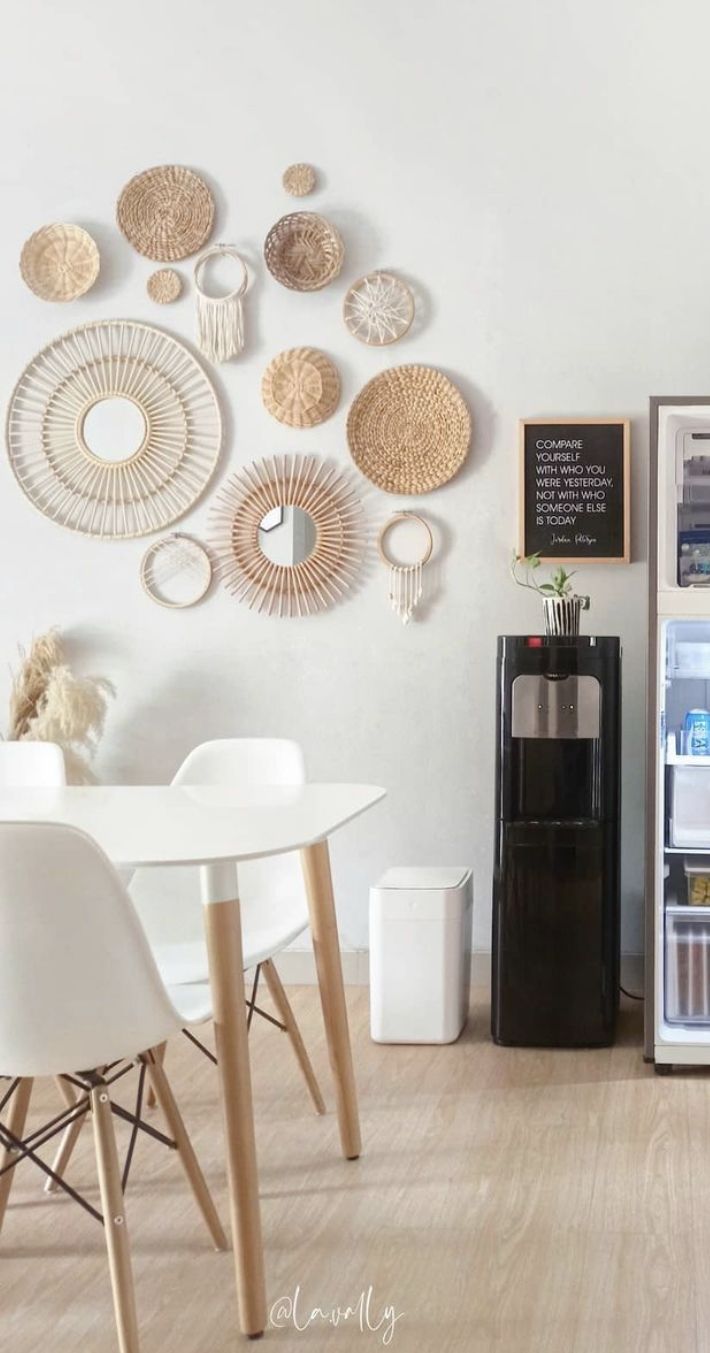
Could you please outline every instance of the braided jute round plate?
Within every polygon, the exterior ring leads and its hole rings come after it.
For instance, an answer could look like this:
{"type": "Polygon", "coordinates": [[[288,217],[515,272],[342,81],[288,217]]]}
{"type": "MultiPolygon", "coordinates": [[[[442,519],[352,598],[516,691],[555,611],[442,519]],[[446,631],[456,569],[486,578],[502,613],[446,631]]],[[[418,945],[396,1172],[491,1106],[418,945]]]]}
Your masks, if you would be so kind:
{"type": "Polygon", "coordinates": [[[404,365],[384,370],[366,384],[351,406],[347,423],[347,436],[352,458],[363,474],[380,489],[393,494],[423,494],[443,484],[457,473],[467,456],[471,433],[470,413],[458,389],[443,373],[434,368],[417,365],[404,365]]]}
{"type": "Polygon", "coordinates": [[[214,219],[214,202],[207,184],[193,171],[180,165],[165,165],[148,169],[134,176],[123,188],[117,203],[117,222],[120,230],[138,252],[152,260],[169,262],[185,258],[198,251],[210,236],[214,219]]]}
{"type": "Polygon", "coordinates": [[[291,427],[310,427],[325,421],[334,411],[340,398],[340,380],[337,368],[325,354],[315,348],[303,347],[284,351],[276,356],[265,371],[262,381],[262,400],[267,410],[279,421],[291,427]]]}

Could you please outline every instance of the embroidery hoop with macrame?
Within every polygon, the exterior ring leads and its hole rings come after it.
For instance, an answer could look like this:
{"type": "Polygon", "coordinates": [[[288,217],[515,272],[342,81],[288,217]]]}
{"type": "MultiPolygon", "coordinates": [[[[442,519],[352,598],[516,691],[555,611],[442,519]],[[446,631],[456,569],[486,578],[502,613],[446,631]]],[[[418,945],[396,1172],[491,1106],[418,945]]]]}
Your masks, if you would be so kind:
{"type": "Polygon", "coordinates": [[[389,595],[392,608],[404,624],[408,624],[423,594],[423,568],[430,560],[433,550],[433,536],[427,521],[419,514],[403,510],[392,515],[380,530],[378,541],[378,554],[389,570],[390,588],[389,595]],[[425,538],[424,548],[420,557],[410,564],[400,564],[386,552],[385,543],[387,536],[396,525],[404,521],[416,523],[424,534],[425,538]]]}
{"type": "Polygon", "coordinates": [[[234,246],[218,243],[205,250],[196,261],[194,269],[194,281],[197,299],[198,344],[204,355],[214,362],[225,362],[243,351],[245,339],[242,299],[247,289],[249,278],[246,263],[234,246]],[[210,296],[203,290],[202,283],[205,264],[218,257],[230,257],[240,266],[242,275],[239,287],[222,296],[210,296]]]}

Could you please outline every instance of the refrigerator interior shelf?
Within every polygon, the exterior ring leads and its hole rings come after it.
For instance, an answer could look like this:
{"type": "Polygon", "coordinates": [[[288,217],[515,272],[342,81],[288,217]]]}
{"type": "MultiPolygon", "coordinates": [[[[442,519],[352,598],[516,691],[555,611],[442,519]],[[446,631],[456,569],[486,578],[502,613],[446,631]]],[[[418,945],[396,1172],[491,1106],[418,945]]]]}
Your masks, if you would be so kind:
{"type": "Polygon", "coordinates": [[[693,919],[691,920],[706,919],[710,914],[710,907],[699,905],[686,905],[673,903],[666,906],[665,912],[666,917],[677,917],[683,919],[693,919]]]}
{"type": "Polygon", "coordinates": [[[666,761],[668,765],[674,765],[691,768],[706,769],[710,768],[710,755],[706,756],[696,755],[686,755],[677,753],[674,746],[668,745],[666,761]]]}
{"type": "Polygon", "coordinates": [[[710,855],[710,847],[694,847],[690,848],[683,846],[665,845],[664,850],[665,854],[671,854],[686,855],[691,853],[695,855],[710,855]]]}

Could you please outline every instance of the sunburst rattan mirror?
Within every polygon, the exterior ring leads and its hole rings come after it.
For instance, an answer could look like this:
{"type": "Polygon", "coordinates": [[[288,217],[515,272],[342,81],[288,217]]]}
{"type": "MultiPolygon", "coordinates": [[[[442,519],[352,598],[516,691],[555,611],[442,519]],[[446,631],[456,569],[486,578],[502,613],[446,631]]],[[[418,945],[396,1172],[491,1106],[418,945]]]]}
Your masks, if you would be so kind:
{"type": "Polygon", "coordinates": [[[361,504],[343,473],[311,456],[291,456],[263,459],[239,471],[218,495],[211,516],[210,544],[220,576],[228,590],[257,611],[280,616],[307,615],[337,603],[352,582],[361,560],[364,542],[364,522],[361,504]]]}

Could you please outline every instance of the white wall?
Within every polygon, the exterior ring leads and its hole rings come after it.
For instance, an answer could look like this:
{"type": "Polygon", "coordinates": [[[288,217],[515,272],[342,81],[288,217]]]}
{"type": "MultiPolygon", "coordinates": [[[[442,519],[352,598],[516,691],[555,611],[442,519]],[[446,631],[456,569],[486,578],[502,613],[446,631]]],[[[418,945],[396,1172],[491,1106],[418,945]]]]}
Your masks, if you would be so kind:
{"type": "MultiPolygon", "coordinates": [[[[437,526],[439,559],[432,596],[417,622],[404,630],[387,608],[385,571],[373,559],[359,590],[346,604],[318,618],[288,622],[258,618],[219,591],[196,610],[172,614],[151,605],[138,586],[138,565],[146,542],[98,543],[65,532],[33,512],[0,462],[0,667],[3,672],[17,644],[53,622],[65,629],[78,664],[112,676],[119,691],[98,765],[100,777],[151,782],[168,778],[192,743],[221,733],[287,734],[304,742],[313,776],[377,781],[389,789],[387,804],[343,834],[335,853],[344,940],[365,944],[367,885],[386,864],[471,861],[476,871],[476,943],[488,947],[492,848],[494,661],[496,634],[538,627],[536,601],[507,580],[516,515],[516,421],[519,415],[630,414],[633,423],[633,566],[584,570],[579,585],[594,596],[590,623],[598,633],[621,633],[624,644],[624,947],[640,948],[644,707],[646,398],[651,393],[706,393],[710,385],[710,181],[707,174],[707,59],[710,13],[702,0],[600,0],[592,7],[561,0],[442,0],[343,0],[338,3],[219,0],[124,0],[116,7],[84,0],[25,0],[4,10],[1,76],[3,208],[0,217],[2,384],[7,397],[25,362],[52,336],[83,321],[124,315],[162,324],[188,340],[194,332],[192,288],[176,306],[161,310],[144,293],[151,265],[134,253],[113,225],[114,202],[123,183],[144,166],[175,160],[205,172],[218,197],[217,239],[237,243],[253,266],[246,356],[216,374],[229,424],[221,477],[258,455],[283,450],[315,451],[349,463],[344,431],[347,406],[363,381],[389,363],[419,361],[440,366],[458,382],[472,408],[475,430],[469,464],[453,483],[416,503],[437,526]],[[302,158],[317,165],[323,190],[307,203],[330,214],[347,241],[343,282],[310,297],[288,293],[266,275],[259,250],[269,225],[292,205],[279,186],[283,167],[302,158]],[[336,417],[313,431],[288,432],[260,407],[259,379],[266,362],[281,348],[304,343],[323,347],[341,366],[344,399],[336,417]],[[102,278],[85,300],[66,306],[42,304],[24,288],[16,267],[22,241],[37,226],[54,219],[80,222],[102,247],[102,278]],[[344,283],[378,265],[399,270],[417,290],[418,318],[414,334],[390,352],[370,351],[347,335],[339,316],[344,283]]],[[[403,502],[374,492],[361,484],[374,524],[403,502]]],[[[205,530],[209,496],[183,523],[198,535],[205,530]]]]}

